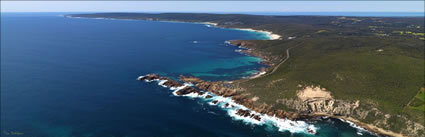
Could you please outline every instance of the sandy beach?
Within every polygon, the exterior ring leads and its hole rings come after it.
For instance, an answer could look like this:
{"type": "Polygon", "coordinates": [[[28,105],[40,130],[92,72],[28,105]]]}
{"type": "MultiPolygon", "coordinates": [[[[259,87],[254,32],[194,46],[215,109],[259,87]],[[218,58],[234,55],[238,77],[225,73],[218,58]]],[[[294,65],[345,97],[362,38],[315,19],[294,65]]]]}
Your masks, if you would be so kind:
{"type": "MultiPolygon", "coordinates": [[[[248,31],[262,33],[267,35],[270,41],[271,40],[278,40],[282,37],[281,36],[270,31],[262,30],[257,30],[250,28],[229,28],[231,29],[235,29],[237,30],[248,31]]],[[[221,27],[217,24],[219,23],[209,22],[196,22],[194,23],[199,23],[213,26],[214,27],[221,27]]]]}
{"type": "Polygon", "coordinates": [[[282,37],[280,35],[276,34],[272,33],[274,32],[262,30],[257,30],[250,28],[234,28],[236,29],[246,31],[257,32],[266,34],[269,38],[269,40],[278,40],[282,37]]]}

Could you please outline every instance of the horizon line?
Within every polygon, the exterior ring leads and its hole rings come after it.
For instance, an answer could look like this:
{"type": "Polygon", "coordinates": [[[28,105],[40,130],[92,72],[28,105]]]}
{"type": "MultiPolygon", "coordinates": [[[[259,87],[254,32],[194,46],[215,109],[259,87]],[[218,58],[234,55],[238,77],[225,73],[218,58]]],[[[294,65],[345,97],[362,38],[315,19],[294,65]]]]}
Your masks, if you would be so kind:
{"type": "Polygon", "coordinates": [[[239,11],[241,12],[233,11],[215,11],[211,12],[193,11],[0,11],[2,13],[7,13],[5,12],[12,13],[19,13],[17,12],[26,13],[30,13],[34,12],[43,13],[48,13],[67,12],[89,12],[94,13],[101,12],[128,13],[141,13],[145,12],[156,13],[253,13],[257,12],[267,13],[265,12],[274,13],[286,13],[284,12],[291,13],[309,13],[313,12],[322,13],[330,13],[335,12],[344,13],[424,13],[425,15],[425,12],[423,11],[239,11]]]}

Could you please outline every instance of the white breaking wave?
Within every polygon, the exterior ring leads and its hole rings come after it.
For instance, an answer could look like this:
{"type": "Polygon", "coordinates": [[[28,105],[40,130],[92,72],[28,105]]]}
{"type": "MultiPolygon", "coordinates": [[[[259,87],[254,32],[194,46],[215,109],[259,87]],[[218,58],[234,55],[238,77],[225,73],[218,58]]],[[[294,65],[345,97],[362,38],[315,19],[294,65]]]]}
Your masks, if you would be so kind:
{"type": "Polygon", "coordinates": [[[202,96],[203,95],[199,95],[198,93],[188,93],[190,94],[181,95],[184,96],[194,98],[202,96]]]}
{"type": "Polygon", "coordinates": [[[285,119],[278,118],[274,116],[273,117],[266,115],[265,116],[261,118],[263,118],[270,123],[275,126],[279,128],[279,131],[288,131],[292,133],[308,133],[307,129],[308,130],[312,130],[315,133],[317,130],[317,128],[313,125],[307,123],[303,121],[296,121],[285,119]]]}
{"type": "Polygon", "coordinates": [[[363,135],[362,131],[363,132],[366,132],[372,134],[376,134],[374,133],[373,133],[361,127],[350,121],[339,118],[339,120],[341,120],[343,122],[347,123],[352,127],[357,129],[357,134],[359,135],[363,135]]]}
{"type": "Polygon", "coordinates": [[[258,115],[261,117],[261,120],[259,121],[250,117],[244,117],[236,114],[238,109],[247,110],[249,110],[249,109],[242,105],[238,104],[231,99],[231,97],[213,96],[212,100],[216,100],[218,101],[217,106],[221,106],[225,110],[227,111],[229,116],[230,116],[235,120],[241,120],[245,122],[246,123],[258,125],[262,125],[266,124],[271,125],[278,127],[279,131],[288,131],[292,133],[308,133],[308,129],[314,131],[312,132],[317,132],[317,128],[313,125],[307,123],[303,121],[293,121],[291,120],[278,118],[274,116],[270,116],[266,115],[250,110],[251,114],[258,115]],[[230,106],[224,107],[226,103],[230,106]]]}
{"type": "Polygon", "coordinates": [[[147,79],[143,80],[146,82],[151,82],[155,80],[145,80],[147,79]]]}
{"type": "Polygon", "coordinates": [[[189,83],[184,83],[183,86],[177,87],[171,87],[168,89],[173,90],[172,94],[176,96],[180,96],[176,94],[176,92],[184,88],[189,86],[193,86],[193,84],[189,83]]]}
{"type": "Polygon", "coordinates": [[[145,77],[146,76],[139,76],[137,79],[139,80],[145,77]]]}
{"type": "Polygon", "coordinates": [[[168,81],[169,80],[158,80],[158,85],[162,86],[163,87],[168,87],[162,84],[164,84],[164,83],[168,81]]]}

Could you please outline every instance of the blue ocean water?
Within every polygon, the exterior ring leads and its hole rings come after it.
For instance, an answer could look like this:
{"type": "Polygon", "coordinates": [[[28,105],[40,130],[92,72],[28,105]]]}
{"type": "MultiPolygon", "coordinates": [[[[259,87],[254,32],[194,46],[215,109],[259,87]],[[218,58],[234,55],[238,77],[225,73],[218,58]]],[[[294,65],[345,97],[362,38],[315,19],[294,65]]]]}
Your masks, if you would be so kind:
{"type": "MultiPolygon", "coordinates": [[[[183,97],[172,96],[171,91],[152,83],[139,82],[135,79],[140,75],[151,73],[159,73],[167,76],[176,77],[181,74],[191,74],[209,80],[229,80],[241,78],[264,66],[258,63],[259,59],[235,52],[236,47],[226,45],[224,41],[235,39],[266,39],[265,34],[209,27],[199,24],[141,21],[119,20],[104,20],[65,18],[56,13],[1,13],[1,137],[25,136],[46,137],[155,137],[161,136],[180,137],[257,137],[261,136],[268,137],[293,137],[313,136],[302,133],[278,132],[275,127],[267,125],[258,126],[242,121],[234,120],[223,110],[200,100],[183,97]]],[[[352,127],[348,124],[335,119],[327,119],[313,124],[319,128],[316,136],[327,137],[348,137],[361,136],[373,136],[368,133],[352,127]]]]}

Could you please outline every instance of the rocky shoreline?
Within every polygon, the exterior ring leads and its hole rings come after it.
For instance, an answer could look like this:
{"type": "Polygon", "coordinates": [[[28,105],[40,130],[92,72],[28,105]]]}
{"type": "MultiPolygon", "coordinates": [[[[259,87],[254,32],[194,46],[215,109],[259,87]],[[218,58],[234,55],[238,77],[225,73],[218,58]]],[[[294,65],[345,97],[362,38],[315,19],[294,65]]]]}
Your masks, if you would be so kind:
{"type": "MultiPolygon", "coordinates": [[[[275,60],[279,60],[279,59],[267,56],[248,47],[251,45],[253,45],[254,44],[246,40],[230,40],[225,43],[228,43],[230,45],[235,46],[241,48],[243,48],[238,52],[245,54],[250,55],[248,56],[253,56],[261,58],[261,64],[268,65],[266,66],[271,66],[276,65],[272,62],[275,60]]],[[[260,70],[263,71],[265,70],[260,70]]]]}
{"type": "MultiPolygon", "coordinates": [[[[225,97],[232,97],[232,99],[238,103],[242,103],[246,102],[246,99],[241,96],[240,94],[236,93],[236,91],[230,89],[224,88],[212,82],[206,82],[198,78],[181,76],[180,77],[179,79],[184,82],[187,83],[193,84],[193,87],[189,86],[183,86],[185,85],[166,77],[162,77],[156,74],[146,74],[148,75],[138,77],[138,80],[144,80],[148,82],[156,80],[161,81],[166,81],[160,84],[171,89],[176,89],[180,88],[179,90],[175,90],[174,94],[178,95],[179,96],[191,94],[196,94],[200,96],[201,96],[207,93],[203,91],[207,91],[212,93],[215,95],[225,97]]],[[[236,114],[246,117],[253,117],[259,121],[260,121],[261,118],[257,115],[251,114],[250,110],[246,110],[238,109],[236,114]]],[[[205,98],[212,98],[212,96],[210,95],[205,95],[204,99],[205,98]]],[[[229,104],[228,103],[224,105],[226,106],[224,107],[234,107],[229,104]]],[[[218,100],[214,100],[210,103],[217,104],[218,100]]],[[[253,105],[248,105],[251,106],[253,105]]]]}
{"type": "Polygon", "coordinates": [[[224,87],[221,82],[208,82],[195,77],[190,77],[180,76],[178,80],[184,83],[184,84],[181,83],[166,77],[163,77],[156,74],[146,74],[148,75],[141,76],[137,79],[139,80],[148,82],[157,81],[159,85],[169,88],[174,91],[173,94],[177,96],[197,96],[202,98],[207,99],[213,98],[213,96],[225,98],[230,98],[231,102],[226,102],[222,100],[213,100],[208,103],[215,105],[223,103],[222,108],[234,108],[235,110],[233,114],[245,119],[256,120],[252,123],[262,123],[266,121],[275,121],[276,125],[283,124],[278,122],[283,122],[285,125],[288,124],[295,127],[299,124],[304,127],[302,132],[310,134],[316,134],[316,129],[311,125],[306,124],[298,121],[301,120],[305,120],[305,117],[301,116],[296,113],[289,112],[285,112],[281,110],[276,110],[266,105],[256,106],[252,100],[248,98],[244,95],[238,92],[234,89],[224,87]]]}
{"type": "MultiPolygon", "coordinates": [[[[273,119],[277,121],[281,121],[286,120],[291,121],[290,125],[294,126],[299,121],[314,121],[323,117],[329,117],[342,120],[348,123],[352,126],[376,135],[381,136],[387,136],[404,137],[403,135],[389,131],[367,124],[346,116],[339,116],[322,113],[304,113],[288,112],[278,109],[273,108],[265,104],[259,105],[254,103],[252,99],[234,89],[225,86],[225,83],[219,81],[215,82],[210,82],[202,80],[198,78],[189,76],[189,77],[181,75],[177,81],[167,77],[163,77],[156,74],[147,74],[138,78],[138,80],[149,82],[156,81],[162,86],[174,90],[173,94],[177,96],[192,96],[200,97],[204,99],[212,99],[208,104],[215,105],[223,103],[222,108],[235,108],[235,112],[233,114],[246,119],[255,120],[254,123],[260,123],[266,121],[263,119],[273,119]],[[213,99],[214,96],[219,96],[225,98],[230,98],[235,104],[213,99]]],[[[316,129],[310,125],[305,127],[302,132],[310,134],[316,134],[316,129]]]]}

